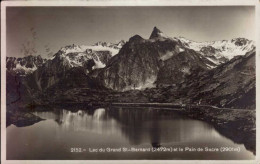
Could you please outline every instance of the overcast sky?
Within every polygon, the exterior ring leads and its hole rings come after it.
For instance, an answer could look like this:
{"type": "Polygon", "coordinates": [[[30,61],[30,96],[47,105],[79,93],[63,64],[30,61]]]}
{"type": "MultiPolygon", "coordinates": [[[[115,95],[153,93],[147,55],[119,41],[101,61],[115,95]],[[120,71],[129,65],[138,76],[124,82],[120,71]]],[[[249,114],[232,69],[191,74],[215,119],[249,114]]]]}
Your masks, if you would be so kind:
{"type": "Polygon", "coordinates": [[[21,52],[22,45],[28,42],[33,42],[38,55],[47,56],[46,48],[55,53],[62,47],[73,44],[84,45],[89,45],[98,41],[117,42],[123,39],[127,41],[133,35],[138,34],[147,39],[151,33],[154,26],[156,26],[167,35],[172,37],[177,36],[182,36],[195,41],[206,41],[228,39],[239,37],[244,37],[250,39],[255,40],[255,11],[254,7],[241,7],[236,7],[7,7],[7,56],[24,56],[21,52]],[[31,32],[35,33],[34,40],[31,32]]]}

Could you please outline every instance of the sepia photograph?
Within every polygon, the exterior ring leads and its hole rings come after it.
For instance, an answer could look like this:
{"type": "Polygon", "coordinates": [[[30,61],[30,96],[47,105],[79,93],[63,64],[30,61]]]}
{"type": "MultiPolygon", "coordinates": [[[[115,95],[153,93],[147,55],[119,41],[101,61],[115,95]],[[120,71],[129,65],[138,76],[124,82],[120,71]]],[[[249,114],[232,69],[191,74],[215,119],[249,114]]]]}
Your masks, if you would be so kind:
{"type": "Polygon", "coordinates": [[[5,10],[5,53],[2,57],[1,71],[5,73],[5,111],[4,115],[6,160],[256,160],[256,6],[250,6],[86,6],[7,6],[5,10]]]}

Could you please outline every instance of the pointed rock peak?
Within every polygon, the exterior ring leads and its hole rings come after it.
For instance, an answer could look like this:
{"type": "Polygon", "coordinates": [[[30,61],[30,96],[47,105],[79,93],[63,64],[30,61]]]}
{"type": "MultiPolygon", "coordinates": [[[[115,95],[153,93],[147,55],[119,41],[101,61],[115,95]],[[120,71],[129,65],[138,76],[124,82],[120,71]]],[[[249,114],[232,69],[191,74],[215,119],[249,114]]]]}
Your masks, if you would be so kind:
{"type": "Polygon", "coordinates": [[[152,39],[160,37],[166,37],[161,30],[159,30],[156,26],[154,27],[149,39],[152,39]]]}
{"type": "Polygon", "coordinates": [[[156,26],[153,28],[153,32],[163,33],[160,31],[162,30],[159,30],[156,26]]]}
{"type": "Polygon", "coordinates": [[[136,42],[144,40],[141,36],[137,35],[135,35],[129,39],[129,42],[136,42]]]}

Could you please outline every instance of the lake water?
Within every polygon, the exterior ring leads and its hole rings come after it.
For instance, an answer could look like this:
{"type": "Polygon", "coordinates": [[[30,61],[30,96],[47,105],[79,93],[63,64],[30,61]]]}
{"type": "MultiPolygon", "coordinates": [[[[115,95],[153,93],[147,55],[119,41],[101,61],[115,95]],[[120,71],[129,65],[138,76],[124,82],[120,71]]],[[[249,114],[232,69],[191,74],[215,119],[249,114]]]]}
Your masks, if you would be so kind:
{"type": "Polygon", "coordinates": [[[235,143],[217,132],[214,127],[204,122],[188,118],[173,111],[160,109],[144,108],[100,108],[95,110],[83,110],[73,111],[62,109],[56,109],[52,111],[44,112],[35,112],[35,114],[46,120],[37,123],[26,127],[17,127],[12,125],[7,128],[7,159],[25,160],[64,159],[76,160],[99,159],[187,159],[255,159],[253,153],[245,149],[244,145],[235,143]],[[214,152],[206,151],[206,147],[213,148],[229,147],[240,151],[220,152],[214,152]],[[136,152],[137,149],[148,150],[136,152]],[[96,150],[103,152],[94,152],[96,150]],[[111,152],[113,148],[115,152],[111,152]]]}

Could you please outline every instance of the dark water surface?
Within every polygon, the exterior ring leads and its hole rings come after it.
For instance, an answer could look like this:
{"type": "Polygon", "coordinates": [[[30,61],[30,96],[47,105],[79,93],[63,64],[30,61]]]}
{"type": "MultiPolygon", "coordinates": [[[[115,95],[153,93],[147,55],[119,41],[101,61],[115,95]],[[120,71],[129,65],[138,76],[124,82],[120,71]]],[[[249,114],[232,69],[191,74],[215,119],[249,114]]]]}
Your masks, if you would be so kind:
{"type": "Polygon", "coordinates": [[[114,108],[106,109],[100,108],[95,110],[79,110],[75,112],[63,109],[55,109],[54,111],[42,112],[35,112],[35,114],[47,120],[25,127],[16,127],[12,125],[7,128],[7,159],[18,159],[16,160],[29,159],[39,160],[48,159],[137,159],[229,159],[255,159],[253,153],[245,149],[244,145],[235,143],[231,140],[221,135],[210,125],[204,122],[188,118],[173,111],[147,108],[139,109],[114,108]],[[132,148],[147,148],[148,152],[107,152],[108,148],[114,148],[123,151],[123,148],[131,149],[132,148]],[[228,147],[240,151],[218,152],[213,152],[205,151],[205,147],[214,148],[228,147]],[[203,149],[203,152],[185,150],[185,147],[195,148],[191,150],[203,149]],[[104,148],[106,152],[89,152],[95,149],[99,149],[104,148]],[[183,151],[172,152],[168,151],[175,149],[183,148],[183,151]],[[162,151],[153,152],[156,148],[162,151]],[[81,148],[81,152],[74,152],[80,149],[75,148],[81,148]]]}

